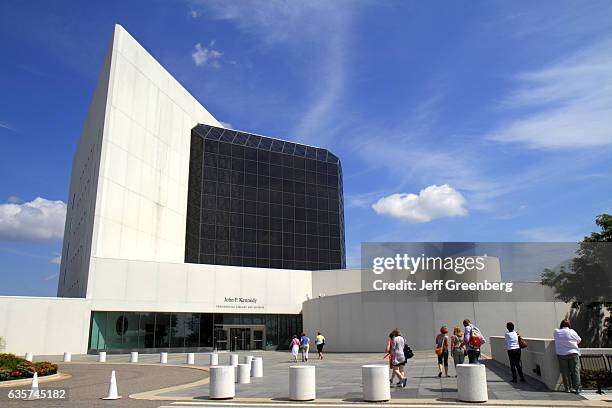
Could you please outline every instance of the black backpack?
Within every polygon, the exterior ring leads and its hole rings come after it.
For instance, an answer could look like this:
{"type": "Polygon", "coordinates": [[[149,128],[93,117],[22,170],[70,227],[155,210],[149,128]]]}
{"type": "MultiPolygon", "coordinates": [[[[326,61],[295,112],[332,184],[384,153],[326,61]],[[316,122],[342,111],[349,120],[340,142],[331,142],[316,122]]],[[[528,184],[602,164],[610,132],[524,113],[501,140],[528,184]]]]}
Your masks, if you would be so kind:
{"type": "Polygon", "coordinates": [[[406,359],[411,359],[414,355],[414,354],[410,347],[406,344],[405,344],[403,349],[403,353],[406,359]]]}

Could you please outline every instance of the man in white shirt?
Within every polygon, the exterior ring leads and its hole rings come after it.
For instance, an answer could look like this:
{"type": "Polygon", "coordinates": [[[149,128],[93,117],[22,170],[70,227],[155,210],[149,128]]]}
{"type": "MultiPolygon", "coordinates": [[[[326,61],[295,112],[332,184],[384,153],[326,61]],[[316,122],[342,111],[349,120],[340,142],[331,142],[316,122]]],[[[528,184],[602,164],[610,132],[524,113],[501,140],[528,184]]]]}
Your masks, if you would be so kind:
{"type": "Polygon", "coordinates": [[[559,329],[555,329],[553,334],[555,342],[556,353],[558,357],[559,365],[566,393],[567,392],[573,391],[577,394],[581,392],[579,360],[580,352],[578,345],[581,341],[580,336],[571,328],[568,320],[562,320],[559,329]]]}

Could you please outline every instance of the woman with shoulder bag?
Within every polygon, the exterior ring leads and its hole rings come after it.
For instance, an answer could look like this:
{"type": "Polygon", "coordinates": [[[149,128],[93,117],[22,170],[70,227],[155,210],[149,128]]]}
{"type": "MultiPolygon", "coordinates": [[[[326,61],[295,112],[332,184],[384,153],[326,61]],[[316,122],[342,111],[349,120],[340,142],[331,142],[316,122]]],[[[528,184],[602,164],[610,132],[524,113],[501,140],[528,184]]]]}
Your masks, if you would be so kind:
{"type": "Polygon", "coordinates": [[[437,355],[438,359],[438,368],[439,370],[438,377],[442,377],[442,372],[444,368],[445,377],[448,377],[448,367],[449,345],[450,341],[448,335],[447,337],[448,330],[447,326],[442,326],[440,329],[440,333],[437,335],[435,340],[436,346],[435,351],[437,355]]]}
{"type": "Polygon", "coordinates": [[[527,343],[518,335],[512,322],[508,322],[506,325],[507,331],[505,334],[506,347],[509,359],[512,376],[513,378],[511,382],[516,383],[517,381],[517,371],[521,382],[525,382],[525,380],[522,369],[521,358],[521,350],[527,343]]]}

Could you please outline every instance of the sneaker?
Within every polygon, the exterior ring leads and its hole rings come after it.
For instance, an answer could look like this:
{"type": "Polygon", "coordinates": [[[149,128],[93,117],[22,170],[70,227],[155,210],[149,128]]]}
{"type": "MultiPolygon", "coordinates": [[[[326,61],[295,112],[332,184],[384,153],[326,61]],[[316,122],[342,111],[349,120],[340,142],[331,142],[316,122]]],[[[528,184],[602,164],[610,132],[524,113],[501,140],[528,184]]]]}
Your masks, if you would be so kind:
{"type": "Polygon", "coordinates": [[[402,382],[402,388],[405,388],[407,384],[407,378],[405,378],[402,382]]]}
{"type": "Polygon", "coordinates": [[[438,374],[438,378],[441,378],[442,377],[442,373],[440,371],[438,374]]]}
{"type": "Polygon", "coordinates": [[[578,395],[583,391],[579,388],[577,389],[573,392],[577,395],[578,395]]]}

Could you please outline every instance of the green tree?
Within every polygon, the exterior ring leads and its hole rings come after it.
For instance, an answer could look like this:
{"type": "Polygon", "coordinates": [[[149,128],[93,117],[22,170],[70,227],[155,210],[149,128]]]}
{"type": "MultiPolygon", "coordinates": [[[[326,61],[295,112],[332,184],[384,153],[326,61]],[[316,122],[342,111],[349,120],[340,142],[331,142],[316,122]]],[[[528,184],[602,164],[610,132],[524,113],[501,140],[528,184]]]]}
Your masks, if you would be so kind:
{"type": "Polygon", "coordinates": [[[576,257],[567,265],[560,267],[558,272],[546,268],[542,274],[542,283],[554,288],[557,298],[572,305],[572,323],[580,327],[589,334],[587,342],[592,346],[607,346],[612,345],[612,323],[611,319],[612,307],[612,215],[606,214],[597,215],[595,222],[601,230],[584,237],[576,253],[576,257]]]}

